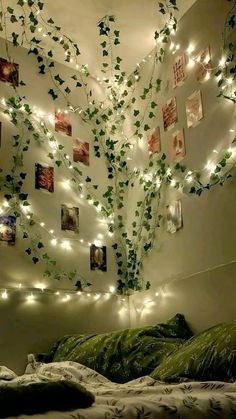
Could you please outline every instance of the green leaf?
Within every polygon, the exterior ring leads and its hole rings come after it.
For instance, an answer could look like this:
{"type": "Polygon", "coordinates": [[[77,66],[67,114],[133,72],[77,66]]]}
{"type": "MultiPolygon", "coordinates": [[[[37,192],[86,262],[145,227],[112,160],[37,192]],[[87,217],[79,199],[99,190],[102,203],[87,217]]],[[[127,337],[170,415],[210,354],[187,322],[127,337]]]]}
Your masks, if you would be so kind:
{"type": "Polygon", "coordinates": [[[49,96],[50,94],[52,98],[54,101],[58,98],[58,96],[54,91],[53,89],[50,89],[48,92],[49,96]]]}
{"type": "Polygon", "coordinates": [[[14,12],[14,8],[13,10],[9,5],[7,8],[7,12],[11,14],[15,13],[14,12]]]}

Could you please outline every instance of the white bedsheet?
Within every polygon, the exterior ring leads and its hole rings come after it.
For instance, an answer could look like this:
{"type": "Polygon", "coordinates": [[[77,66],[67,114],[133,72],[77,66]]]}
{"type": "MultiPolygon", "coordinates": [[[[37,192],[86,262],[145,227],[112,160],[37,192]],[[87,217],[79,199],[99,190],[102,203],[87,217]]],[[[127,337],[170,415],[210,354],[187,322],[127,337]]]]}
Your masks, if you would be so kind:
{"type": "MultiPolygon", "coordinates": [[[[180,419],[213,418],[220,418],[225,419],[232,418],[236,418],[236,383],[210,382],[189,382],[178,384],[168,384],[159,382],[147,376],[131,381],[125,384],[118,384],[114,383],[92,370],[75,362],[68,361],[48,364],[39,364],[34,374],[26,374],[9,381],[20,384],[27,383],[66,379],[81,383],[89,390],[95,394],[96,399],[95,403],[92,407],[84,409],[79,409],[69,412],[50,412],[43,414],[30,416],[24,415],[18,416],[17,419],[113,419],[157,419],[176,418],[180,419]]],[[[3,383],[0,379],[1,386],[3,383]]]]}

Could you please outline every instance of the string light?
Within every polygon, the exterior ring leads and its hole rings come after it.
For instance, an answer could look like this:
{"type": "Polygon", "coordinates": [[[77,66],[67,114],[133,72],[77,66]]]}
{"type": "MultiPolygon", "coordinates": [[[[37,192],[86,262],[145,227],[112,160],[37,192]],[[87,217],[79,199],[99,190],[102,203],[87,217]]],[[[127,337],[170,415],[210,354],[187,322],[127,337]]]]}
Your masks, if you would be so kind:
{"type": "Polygon", "coordinates": [[[35,297],[32,293],[26,297],[27,302],[31,303],[34,302],[35,298],[35,297]]]}
{"type": "Polygon", "coordinates": [[[8,294],[6,290],[2,292],[1,297],[3,300],[9,299],[8,298],[8,294]]]}

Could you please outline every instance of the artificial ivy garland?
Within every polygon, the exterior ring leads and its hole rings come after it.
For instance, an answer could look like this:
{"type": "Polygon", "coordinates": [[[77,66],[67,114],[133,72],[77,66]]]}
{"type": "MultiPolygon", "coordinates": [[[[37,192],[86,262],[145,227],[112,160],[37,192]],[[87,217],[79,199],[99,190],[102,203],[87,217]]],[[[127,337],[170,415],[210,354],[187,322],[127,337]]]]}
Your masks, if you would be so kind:
{"type": "MultiPolygon", "coordinates": [[[[137,104],[137,88],[141,77],[138,64],[132,74],[128,75],[122,70],[122,58],[115,54],[115,48],[120,42],[118,29],[114,29],[115,16],[105,16],[98,24],[103,61],[101,70],[104,76],[102,80],[91,75],[87,65],[79,65],[76,60],[80,54],[79,48],[76,43],[65,35],[52,19],[45,20],[43,16],[43,2],[36,0],[17,0],[17,11],[10,7],[2,8],[0,29],[7,39],[7,24],[21,24],[19,32],[11,32],[10,39],[15,47],[23,45],[28,47],[30,54],[34,55],[37,61],[39,74],[49,74],[52,84],[48,92],[52,99],[63,98],[68,111],[75,113],[81,120],[90,126],[94,142],[94,153],[96,157],[105,159],[109,184],[104,192],[72,162],[47,125],[43,117],[37,116],[25,97],[20,94],[18,86],[13,83],[14,95],[1,103],[1,110],[7,115],[18,130],[18,134],[12,137],[12,167],[9,174],[0,169],[0,187],[4,191],[6,202],[6,211],[15,215],[18,220],[18,227],[27,243],[25,251],[35,264],[42,262],[46,265],[44,276],[59,279],[64,277],[74,281],[78,290],[91,285],[83,279],[77,270],[66,272],[58,268],[57,263],[45,250],[46,245],[41,238],[38,219],[31,211],[28,196],[24,191],[24,181],[27,175],[24,171],[24,153],[28,151],[32,142],[42,143],[47,142],[50,147],[48,156],[56,166],[66,168],[71,184],[80,194],[83,183],[86,190],[88,203],[94,206],[107,221],[109,234],[114,236],[113,246],[117,263],[117,293],[124,294],[150,287],[150,283],[143,280],[142,273],[142,265],[144,257],[153,247],[157,231],[165,217],[161,211],[165,188],[170,186],[187,193],[200,195],[205,190],[217,184],[223,184],[229,178],[235,165],[231,149],[223,151],[217,162],[209,167],[210,177],[206,182],[203,173],[190,169],[179,163],[169,166],[164,155],[152,155],[147,168],[130,170],[127,161],[134,142],[142,139],[150,129],[157,105],[157,98],[161,88],[161,80],[156,75],[158,67],[164,60],[165,49],[177,27],[177,23],[174,13],[177,9],[176,0],[158,2],[158,11],[166,17],[166,23],[162,29],[154,35],[156,45],[152,55],[153,63],[150,77],[140,96],[143,112],[137,104]],[[134,187],[135,183],[139,184],[143,192],[143,199],[137,201],[131,233],[127,233],[126,218],[126,204],[128,189],[134,187]],[[74,64],[76,69],[67,81],[58,73],[54,55],[55,46],[60,47],[65,55],[65,61],[74,64]],[[106,89],[106,97],[101,101],[96,98],[89,84],[94,79],[106,89]],[[70,98],[74,89],[80,89],[86,100],[85,108],[73,103],[70,98]],[[128,137],[123,133],[123,126],[128,114],[134,115],[133,133],[128,137]],[[51,41],[51,49],[45,47],[44,37],[51,41]]],[[[235,57],[235,44],[224,42],[225,58],[214,73],[218,79],[219,95],[236,103],[236,92],[231,89],[236,76],[235,57]]],[[[235,29],[235,15],[232,8],[227,19],[227,29],[235,29]]],[[[7,40],[6,42],[7,59],[11,61],[7,40]]],[[[19,86],[23,89],[25,82],[20,80],[19,86]]]]}

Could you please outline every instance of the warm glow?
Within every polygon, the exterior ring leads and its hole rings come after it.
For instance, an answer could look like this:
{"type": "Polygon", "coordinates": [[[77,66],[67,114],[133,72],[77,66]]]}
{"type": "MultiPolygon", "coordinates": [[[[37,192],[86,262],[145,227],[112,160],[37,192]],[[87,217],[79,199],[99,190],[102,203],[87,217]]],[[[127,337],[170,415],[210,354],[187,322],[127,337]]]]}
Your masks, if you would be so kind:
{"type": "Polygon", "coordinates": [[[46,287],[47,286],[43,283],[40,282],[36,284],[35,287],[36,288],[42,290],[40,291],[44,291],[46,287]]]}
{"type": "Polygon", "coordinates": [[[2,291],[1,298],[4,300],[8,299],[8,294],[6,290],[3,292],[2,291]]]}

